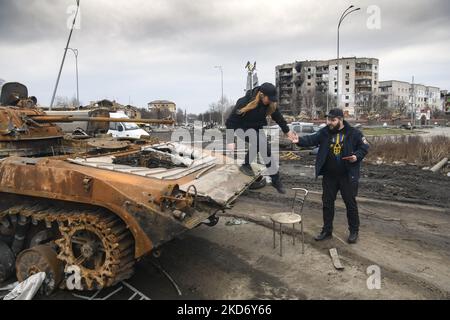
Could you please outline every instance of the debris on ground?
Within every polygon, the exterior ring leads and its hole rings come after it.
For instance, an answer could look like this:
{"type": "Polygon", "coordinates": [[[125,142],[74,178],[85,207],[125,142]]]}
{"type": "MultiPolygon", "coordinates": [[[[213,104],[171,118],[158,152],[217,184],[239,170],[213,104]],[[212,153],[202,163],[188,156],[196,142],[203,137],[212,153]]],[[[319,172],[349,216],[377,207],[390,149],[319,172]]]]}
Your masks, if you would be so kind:
{"type": "Polygon", "coordinates": [[[74,297],[86,300],[107,300],[123,290],[125,285],[128,289],[132,291],[132,295],[127,299],[130,300],[152,300],[140,291],[125,281],[120,282],[124,286],[119,286],[118,288],[113,290],[113,291],[102,297],[99,297],[99,295],[102,291],[104,289],[100,289],[95,292],[92,296],[85,296],[77,294],[72,294],[74,297]]]}
{"type": "MultiPolygon", "coordinates": [[[[450,199],[443,190],[447,190],[449,183],[447,174],[436,174],[428,170],[422,170],[422,166],[415,166],[407,164],[403,166],[396,166],[384,164],[379,165],[363,162],[361,169],[361,177],[358,192],[358,196],[369,198],[382,200],[395,201],[439,207],[450,208],[450,199]]],[[[281,177],[286,188],[294,187],[300,185],[312,191],[322,191],[322,178],[314,179],[314,168],[309,168],[308,165],[315,165],[315,156],[304,155],[301,161],[297,162],[285,161],[280,164],[281,177]]],[[[251,191],[246,194],[268,200],[266,194],[257,195],[251,191]]]]}
{"type": "Polygon", "coordinates": [[[234,218],[232,218],[232,219],[226,222],[225,225],[229,226],[238,225],[246,224],[249,222],[242,219],[234,218]]]}
{"type": "Polygon", "coordinates": [[[438,172],[440,170],[447,164],[449,159],[448,158],[444,158],[440,161],[434,166],[429,170],[433,172],[438,172]]]}
{"type": "Polygon", "coordinates": [[[343,270],[344,268],[344,267],[341,262],[339,258],[339,256],[336,248],[333,248],[329,250],[332,260],[334,267],[338,270],[343,270]]]}
{"type": "Polygon", "coordinates": [[[2,299],[4,300],[32,300],[35,295],[38,291],[44,281],[46,277],[45,272],[40,272],[35,274],[34,274],[22,282],[15,286],[13,290],[2,299]]]}
{"type": "Polygon", "coordinates": [[[287,161],[300,160],[301,158],[300,156],[292,152],[285,152],[287,153],[283,153],[280,155],[280,159],[283,160],[287,161]]]}

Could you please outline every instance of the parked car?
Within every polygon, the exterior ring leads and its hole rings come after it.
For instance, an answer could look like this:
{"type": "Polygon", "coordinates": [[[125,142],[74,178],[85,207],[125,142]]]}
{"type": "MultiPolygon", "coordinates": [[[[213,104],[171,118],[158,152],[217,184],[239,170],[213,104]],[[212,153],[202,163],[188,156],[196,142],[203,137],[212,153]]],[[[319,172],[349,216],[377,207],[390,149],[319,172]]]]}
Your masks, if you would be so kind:
{"type": "MultiPolygon", "coordinates": [[[[119,122],[110,122],[110,126],[109,129],[108,134],[112,134],[112,136],[116,138],[135,139],[139,139],[143,136],[149,136],[148,132],[141,128],[135,123],[129,122],[131,123],[119,122]]],[[[119,119],[129,118],[125,113],[121,112],[112,112],[109,117],[119,119]]]]}
{"type": "MultiPolygon", "coordinates": [[[[294,123],[288,124],[289,129],[297,133],[298,136],[300,137],[308,135],[313,134],[319,130],[320,128],[311,123],[292,122],[294,123]]],[[[279,148],[284,149],[294,150],[298,147],[292,143],[282,132],[278,125],[267,127],[264,130],[268,136],[271,130],[279,130],[279,148]]]]}

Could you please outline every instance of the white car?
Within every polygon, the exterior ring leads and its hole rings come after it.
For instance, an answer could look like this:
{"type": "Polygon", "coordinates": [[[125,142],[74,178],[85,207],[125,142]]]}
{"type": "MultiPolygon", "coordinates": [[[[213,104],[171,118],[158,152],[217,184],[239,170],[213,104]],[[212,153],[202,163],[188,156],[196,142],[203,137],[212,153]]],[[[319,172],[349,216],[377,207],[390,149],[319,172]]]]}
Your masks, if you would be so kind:
{"type": "MultiPolygon", "coordinates": [[[[108,134],[112,134],[112,136],[116,138],[135,139],[139,139],[143,136],[149,136],[149,133],[139,127],[136,123],[130,122],[110,122],[110,126],[109,129],[108,134]]],[[[113,118],[130,119],[125,113],[121,112],[113,112],[115,113],[110,113],[110,117],[113,118]]]]}

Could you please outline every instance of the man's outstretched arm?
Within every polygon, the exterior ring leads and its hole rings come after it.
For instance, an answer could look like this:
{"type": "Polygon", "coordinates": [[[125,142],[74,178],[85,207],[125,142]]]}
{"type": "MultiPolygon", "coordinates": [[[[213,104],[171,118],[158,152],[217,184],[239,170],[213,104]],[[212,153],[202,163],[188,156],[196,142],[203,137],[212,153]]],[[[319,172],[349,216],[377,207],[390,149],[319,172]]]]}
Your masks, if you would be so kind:
{"type": "Polygon", "coordinates": [[[291,141],[301,147],[311,147],[318,146],[320,143],[320,139],[322,132],[320,131],[314,134],[301,137],[301,138],[297,136],[297,138],[291,141]]]}

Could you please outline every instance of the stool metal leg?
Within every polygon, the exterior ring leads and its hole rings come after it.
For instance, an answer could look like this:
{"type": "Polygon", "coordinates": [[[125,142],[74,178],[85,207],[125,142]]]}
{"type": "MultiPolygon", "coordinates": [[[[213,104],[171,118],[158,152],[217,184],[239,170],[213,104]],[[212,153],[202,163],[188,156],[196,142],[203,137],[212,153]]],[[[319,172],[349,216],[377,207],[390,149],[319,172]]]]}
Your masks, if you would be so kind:
{"type": "Polygon", "coordinates": [[[275,250],[276,246],[275,237],[276,233],[275,226],[275,222],[273,222],[273,247],[275,250]]]}
{"type": "Polygon", "coordinates": [[[302,243],[302,254],[304,254],[304,238],[303,225],[303,221],[301,221],[301,227],[302,243]]]}
{"type": "Polygon", "coordinates": [[[293,237],[292,235],[293,240],[293,244],[295,247],[295,237],[296,239],[295,234],[295,230],[296,232],[295,228],[295,224],[293,224],[293,237]]]}
{"type": "Polygon", "coordinates": [[[282,256],[282,233],[283,235],[282,230],[282,225],[280,222],[280,256],[282,256]]]}

